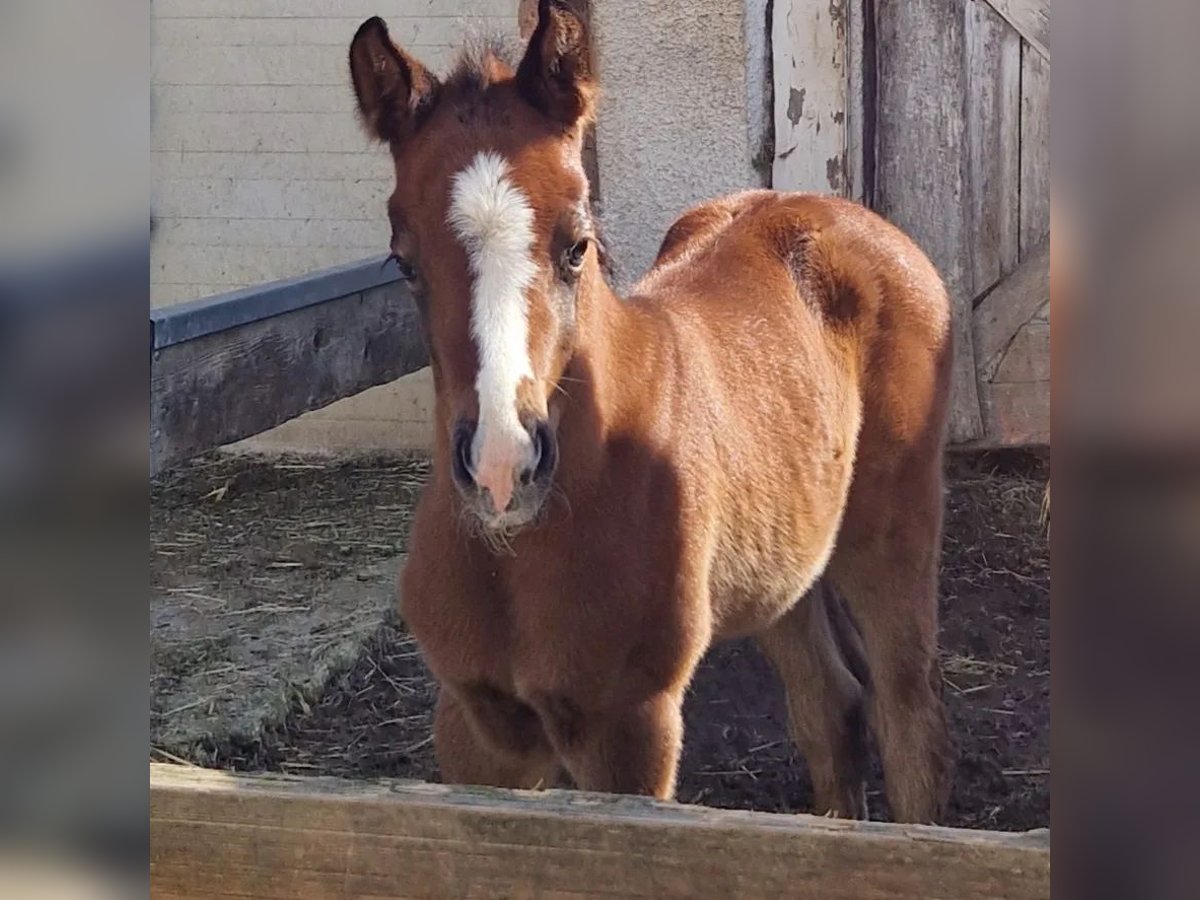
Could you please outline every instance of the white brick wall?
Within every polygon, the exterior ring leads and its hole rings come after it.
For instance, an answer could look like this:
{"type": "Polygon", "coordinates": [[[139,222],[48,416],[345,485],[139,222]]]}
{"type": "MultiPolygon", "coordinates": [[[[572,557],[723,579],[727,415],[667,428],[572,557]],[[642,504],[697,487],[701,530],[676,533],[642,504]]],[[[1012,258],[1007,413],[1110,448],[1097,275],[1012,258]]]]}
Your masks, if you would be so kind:
{"type": "MultiPolygon", "coordinates": [[[[346,62],[348,44],[359,24],[372,14],[384,16],[396,41],[436,70],[449,64],[455,47],[470,30],[485,29],[516,37],[517,0],[157,0],[152,4],[153,52],[152,208],[157,222],[151,248],[151,303],[160,306],[286,277],[385,252],[389,233],[383,208],[394,178],[386,149],[370,143],[358,128],[346,62]]],[[[254,445],[332,451],[399,448],[428,443],[430,387],[426,372],[312,413],[254,441],[254,445]]]]}
{"type": "Polygon", "coordinates": [[[393,179],[386,151],[368,142],[355,119],[346,63],[348,42],[363,19],[376,13],[385,17],[396,40],[432,67],[443,68],[467,30],[485,28],[515,37],[517,0],[158,0],[152,5],[154,122],[152,138],[153,208],[157,221],[152,250],[152,304],[161,305],[284,277],[384,252],[388,235],[383,209],[393,179]]]}

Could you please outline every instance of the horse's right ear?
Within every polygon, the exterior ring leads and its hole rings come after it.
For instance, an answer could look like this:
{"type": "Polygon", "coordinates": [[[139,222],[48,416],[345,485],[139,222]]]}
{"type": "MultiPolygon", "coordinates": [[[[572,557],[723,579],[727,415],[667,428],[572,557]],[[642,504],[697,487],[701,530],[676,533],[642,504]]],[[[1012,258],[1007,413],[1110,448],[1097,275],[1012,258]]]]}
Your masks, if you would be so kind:
{"type": "Polygon", "coordinates": [[[349,60],[351,76],[364,128],[371,137],[383,141],[397,141],[412,130],[432,105],[438,84],[437,80],[421,63],[398,48],[390,39],[386,24],[378,17],[372,17],[360,26],[350,45],[349,60]]]}

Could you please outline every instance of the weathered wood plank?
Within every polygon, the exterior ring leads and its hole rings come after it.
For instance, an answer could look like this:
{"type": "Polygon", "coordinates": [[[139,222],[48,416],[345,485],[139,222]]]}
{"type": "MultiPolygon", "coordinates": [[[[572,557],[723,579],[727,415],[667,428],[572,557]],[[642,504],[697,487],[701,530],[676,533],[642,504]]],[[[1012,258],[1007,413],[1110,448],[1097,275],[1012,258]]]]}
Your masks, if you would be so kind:
{"type": "Polygon", "coordinates": [[[971,202],[968,239],[971,252],[971,295],[976,298],[1016,267],[1019,255],[1020,102],[1021,38],[990,7],[976,0],[966,0],[967,100],[967,183],[971,202]]]}
{"type": "Polygon", "coordinates": [[[268,283],[151,310],[152,348],[159,349],[245,324],[365,291],[397,281],[400,273],[387,256],[379,256],[268,283]]]}
{"type": "Polygon", "coordinates": [[[848,189],[845,195],[855,201],[870,206],[871,198],[867,183],[868,155],[873,153],[873,121],[868,128],[867,117],[874,114],[868,98],[874,89],[873,47],[868,48],[868,42],[872,39],[874,8],[870,0],[846,0],[847,41],[847,70],[846,74],[847,94],[846,128],[848,189]],[[868,14],[872,19],[870,30],[867,24],[868,14]],[[871,80],[871,89],[867,90],[867,81],[871,80]]]}
{"type": "Polygon", "coordinates": [[[1048,62],[1050,56],[1050,0],[985,0],[988,4],[1010,25],[1048,62]]]}
{"type": "Polygon", "coordinates": [[[980,379],[991,380],[994,376],[1004,352],[1020,329],[1047,307],[1049,301],[1050,279],[1049,240],[1043,240],[1039,247],[1029,254],[1017,269],[988,294],[974,311],[973,321],[974,341],[980,379]]]}
{"type": "Polygon", "coordinates": [[[991,380],[993,384],[1043,383],[1050,384],[1050,324],[1034,315],[1015,335],[1001,356],[991,380]]]}
{"type": "Polygon", "coordinates": [[[848,195],[846,114],[848,107],[846,0],[775,0],[771,23],[774,94],[775,155],[772,170],[772,186],[778,190],[797,190],[848,195]]]}
{"type": "Polygon", "coordinates": [[[153,474],[170,463],[264,431],[297,416],[420,369],[428,363],[417,312],[407,290],[398,281],[258,320],[151,351],[151,470],[153,474]]]}
{"type": "Polygon", "coordinates": [[[1050,69],[1048,60],[1024,46],[1022,56],[1021,101],[1021,128],[1020,223],[1022,257],[1035,248],[1050,231],[1050,69]]]}
{"type": "Polygon", "coordinates": [[[1044,447],[1050,445],[1050,381],[1046,380],[1004,383],[987,383],[980,390],[987,427],[984,437],[961,448],[972,450],[1021,447],[1044,447]]]}
{"type": "Polygon", "coordinates": [[[156,764],[150,765],[151,889],[153,896],[303,898],[355,896],[447,898],[544,897],[780,897],[855,900],[1002,897],[1019,900],[1050,897],[1049,833],[1009,834],[719,810],[572,792],[539,793],[457,788],[410,782],[355,783],[329,779],[250,776],[156,764]]]}
{"type": "Polygon", "coordinates": [[[1051,358],[1049,311],[1050,273],[1050,241],[1044,240],[1013,273],[985,297],[975,311],[974,332],[979,369],[979,390],[985,426],[984,434],[972,445],[976,448],[1049,445],[1050,437],[1051,358]]]}
{"type": "Polygon", "coordinates": [[[965,19],[962,0],[908,0],[902,3],[879,3],[876,10],[877,42],[876,209],[916,240],[941,272],[952,298],[955,355],[949,429],[951,443],[977,439],[983,431],[972,342],[972,310],[970,199],[964,177],[967,150],[963,103],[967,93],[965,19]]]}

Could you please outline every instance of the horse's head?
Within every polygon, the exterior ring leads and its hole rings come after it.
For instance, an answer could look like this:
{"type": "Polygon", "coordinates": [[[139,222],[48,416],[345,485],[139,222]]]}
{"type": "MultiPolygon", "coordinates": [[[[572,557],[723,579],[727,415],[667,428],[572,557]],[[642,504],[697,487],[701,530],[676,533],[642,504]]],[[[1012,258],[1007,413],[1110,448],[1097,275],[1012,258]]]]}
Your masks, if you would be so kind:
{"type": "Polygon", "coordinates": [[[534,520],[546,500],[557,463],[555,391],[574,350],[578,299],[599,275],[598,256],[581,153],[582,134],[593,114],[595,89],[586,26],[566,0],[540,0],[538,24],[515,71],[489,48],[465,52],[456,70],[442,82],[390,40],[384,21],[374,17],[359,27],[348,56],[359,109],[368,134],[391,145],[397,182],[388,204],[393,252],[417,299],[430,353],[437,398],[437,451],[450,470],[468,511],[488,531],[510,532],[534,520]]]}

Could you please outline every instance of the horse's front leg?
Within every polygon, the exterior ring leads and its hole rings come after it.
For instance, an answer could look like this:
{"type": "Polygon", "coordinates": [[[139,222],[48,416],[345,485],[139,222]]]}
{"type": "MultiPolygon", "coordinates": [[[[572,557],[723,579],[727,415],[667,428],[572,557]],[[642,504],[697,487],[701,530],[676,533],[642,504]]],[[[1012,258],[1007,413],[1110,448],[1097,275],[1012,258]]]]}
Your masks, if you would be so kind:
{"type": "Polygon", "coordinates": [[[627,696],[626,701],[591,709],[563,696],[542,696],[535,703],[551,742],[577,786],[581,790],[654,796],[666,800],[674,797],[677,768],[682,746],[682,691],[627,696]]]}
{"type": "Polygon", "coordinates": [[[480,685],[450,687],[443,685],[439,691],[434,723],[434,740],[436,754],[443,781],[455,784],[471,784],[530,789],[555,786],[559,778],[560,767],[535,711],[512,697],[480,685]]]}

